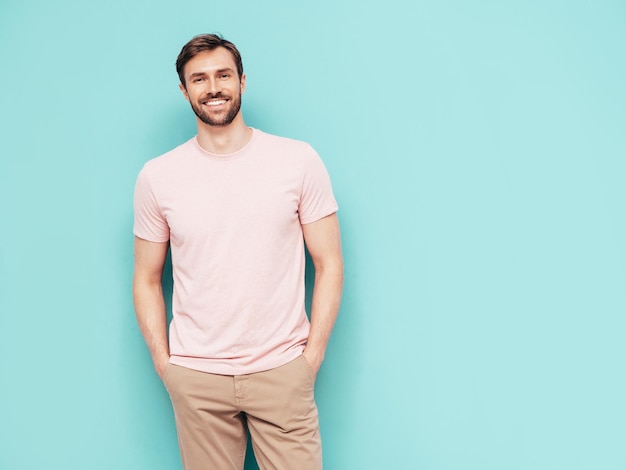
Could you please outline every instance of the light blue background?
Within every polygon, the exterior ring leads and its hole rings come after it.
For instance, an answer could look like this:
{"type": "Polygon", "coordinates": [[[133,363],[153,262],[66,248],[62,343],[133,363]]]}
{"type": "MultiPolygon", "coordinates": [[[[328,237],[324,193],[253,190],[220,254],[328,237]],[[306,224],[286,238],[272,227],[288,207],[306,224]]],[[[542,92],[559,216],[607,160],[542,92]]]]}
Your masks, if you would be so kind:
{"type": "Polygon", "coordinates": [[[185,2],[111,0],[107,2],[3,0],[0,6],[0,115],[0,470],[175,470],[180,466],[169,398],[155,375],[134,318],[130,294],[132,263],[132,193],[135,177],[143,163],[189,138],[196,131],[193,116],[177,87],[174,60],[182,44],[200,32],[221,32],[240,47],[249,81],[243,109],[249,126],[311,142],[326,161],[340,206],[346,266],[345,294],[342,308],[317,385],[326,469],[523,470],[626,469],[626,319],[626,226],[624,220],[626,153],[626,5],[620,1],[308,1],[224,2],[190,0],[185,2]]]}

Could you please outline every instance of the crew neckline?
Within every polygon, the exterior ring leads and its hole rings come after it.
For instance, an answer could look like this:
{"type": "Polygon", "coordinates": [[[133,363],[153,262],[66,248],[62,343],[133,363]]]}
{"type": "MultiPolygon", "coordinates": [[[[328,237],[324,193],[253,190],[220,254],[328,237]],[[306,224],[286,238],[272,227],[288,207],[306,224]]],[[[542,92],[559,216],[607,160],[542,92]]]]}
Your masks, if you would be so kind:
{"type": "Polygon", "coordinates": [[[258,135],[258,131],[256,128],[250,127],[252,131],[252,135],[248,142],[241,148],[233,152],[229,153],[221,154],[210,152],[203,148],[199,143],[197,134],[192,139],[196,148],[205,156],[215,160],[225,161],[226,160],[231,160],[242,157],[253,143],[256,139],[258,135]]]}

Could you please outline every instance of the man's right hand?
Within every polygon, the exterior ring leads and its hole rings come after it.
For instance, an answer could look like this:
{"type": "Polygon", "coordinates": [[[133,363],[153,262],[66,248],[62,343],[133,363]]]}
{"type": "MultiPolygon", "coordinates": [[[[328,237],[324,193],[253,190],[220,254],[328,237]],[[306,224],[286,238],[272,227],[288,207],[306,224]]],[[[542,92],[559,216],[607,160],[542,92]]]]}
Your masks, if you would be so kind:
{"type": "Polygon", "coordinates": [[[162,380],[166,365],[169,360],[169,348],[167,338],[166,309],[163,296],[162,283],[163,270],[168,248],[168,242],[158,243],[152,242],[135,237],[135,267],[133,279],[133,297],[138,323],[151,355],[155,370],[162,380]]]}
{"type": "Polygon", "coordinates": [[[163,380],[163,376],[166,367],[169,362],[169,356],[164,356],[156,360],[156,359],[153,361],[155,370],[161,380],[163,380]]]}

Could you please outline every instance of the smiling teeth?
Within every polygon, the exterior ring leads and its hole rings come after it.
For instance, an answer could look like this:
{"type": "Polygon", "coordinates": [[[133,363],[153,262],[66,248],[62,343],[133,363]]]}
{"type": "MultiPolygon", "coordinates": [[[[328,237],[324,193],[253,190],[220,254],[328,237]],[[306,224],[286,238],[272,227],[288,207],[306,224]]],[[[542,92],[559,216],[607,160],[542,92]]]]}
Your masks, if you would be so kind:
{"type": "Polygon", "coordinates": [[[205,102],[206,105],[211,106],[217,106],[226,103],[226,100],[221,100],[217,101],[211,101],[205,102]]]}

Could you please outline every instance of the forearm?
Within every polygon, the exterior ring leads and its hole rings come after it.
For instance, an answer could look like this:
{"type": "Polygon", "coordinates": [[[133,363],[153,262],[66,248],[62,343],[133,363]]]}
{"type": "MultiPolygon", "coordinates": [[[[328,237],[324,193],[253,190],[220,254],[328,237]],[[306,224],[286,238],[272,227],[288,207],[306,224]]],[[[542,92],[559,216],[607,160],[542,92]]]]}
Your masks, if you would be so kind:
{"type": "Polygon", "coordinates": [[[305,353],[315,371],[319,368],[324,357],[328,342],[338,314],[343,284],[343,265],[340,259],[321,267],[316,267],[315,281],[314,285],[311,312],[311,325],[305,353]]]}
{"type": "Polygon", "coordinates": [[[135,280],[133,284],[133,296],[137,320],[141,331],[150,352],[157,373],[161,376],[166,363],[169,359],[169,347],[167,339],[166,310],[164,301],[162,288],[160,282],[142,282],[135,280]]]}

